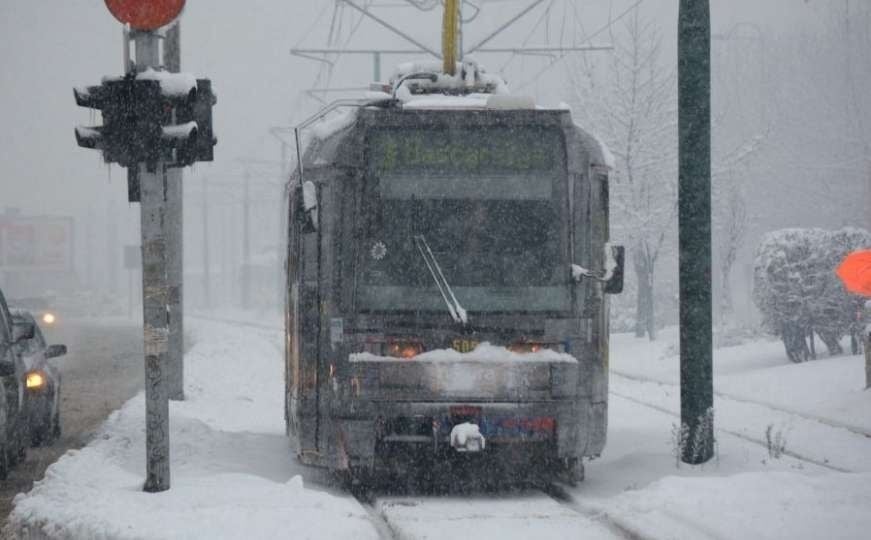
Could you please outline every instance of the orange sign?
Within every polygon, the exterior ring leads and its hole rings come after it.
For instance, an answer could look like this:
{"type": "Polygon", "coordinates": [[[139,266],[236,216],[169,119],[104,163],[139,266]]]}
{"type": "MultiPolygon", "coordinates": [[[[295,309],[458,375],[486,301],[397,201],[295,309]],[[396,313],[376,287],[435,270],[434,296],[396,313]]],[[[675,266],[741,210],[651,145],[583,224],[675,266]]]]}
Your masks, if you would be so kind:
{"type": "Polygon", "coordinates": [[[185,4],[185,0],[105,0],[106,6],[116,19],[136,30],[151,31],[166,25],[173,21],[181,12],[185,4]]]}
{"type": "Polygon", "coordinates": [[[844,284],[848,291],[858,294],[871,297],[871,250],[862,250],[851,253],[845,258],[837,269],[836,272],[844,284]]]}

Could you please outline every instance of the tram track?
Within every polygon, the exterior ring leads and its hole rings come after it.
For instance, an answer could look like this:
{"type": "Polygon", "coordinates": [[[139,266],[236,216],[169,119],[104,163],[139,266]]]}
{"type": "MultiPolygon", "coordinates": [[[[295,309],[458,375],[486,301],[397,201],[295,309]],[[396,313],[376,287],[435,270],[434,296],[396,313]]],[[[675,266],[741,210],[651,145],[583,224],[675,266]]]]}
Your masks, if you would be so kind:
{"type": "MultiPolygon", "coordinates": [[[[776,411],[819,423],[835,428],[843,429],[867,438],[871,438],[871,431],[858,426],[829,419],[764,401],[751,399],[715,390],[714,395],[719,398],[729,400],[740,403],[751,404],[771,409],[776,411]]],[[[631,374],[617,370],[612,369],[611,374],[630,380],[638,382],[658,384],[676,388],[679,386],[674,383],[658,379],[631,374]]]]}
{"type": "MultiPolygon", "coordinates": [[[[470,528],[474,528],[476,522],[479,527],[487,520],[495,520],[494,524],[501,525],[505,518],[501,515],[491,515],[493,500],[485,498],[479,501],[474,498],[465,499],[464,506],[467,513],[460,515],[445,514],[443,504],[453,497],[449,494],[436,495],[428,493],[406,496],[396,499],[388,495],[383,498],[373,493],[352,490],[351,494],[366,511],[381,538],[393,540],[414,540],[420,538],[442,538],[438,523],[444,524],[446,529],[456,528],[457,522],[468,522],[470,528]],[[423,509],[425,514],[441,516],[442,521],[436,521],[423,533],[408,524],[414,519],[397,512],[398,507],[419,511],[423,509]]],[[[572,495],[563,485],[547,482],[536,485],[518,500],[516,492],[506,491],[505,505],[511,509],[527,500],[529,505],[541,507],[541,501],[545,499],[552,502],[550,513],[535,512],[531,519],[549,521],[565,521],[567,515],[576,516],[578,521],[572,521],[579,530],[589,527],[598,532],[593,537],[626,540],[657,540],[614,517],[604,509],[585,502],[572,495]]],[[[499,492],[490,494],[499,497],[499,492]]],[[[484,538],[492,537],[485,534],[484,538]]]]}
{"type": "MultiPolygon", "coordinates": [[[[847,473],[857,472],[843,467],[842,467],[804,455],[795,451],[783,448],[781,451],[782,454],[807,463],[836,472],[847,473]]],[[[618,397],[631,402],[657,411],[666,414],[675,418],[680,419],[680,414],[660,405],[652,404],[631,396],[610,390],[610,395],[618,397]]],[[[768,443],[761,439],[733,430],[721,428],[716,428],[716,431],[727,434],[766,448],[768,447],[768,443]]]]}
{"type": "Polygon", "coordinates": [[[373,526],[382,540],[402,540],[402,536],[397,533],[383,514],[375,507],[376,500],[373,494],[360,492],[356,490],[351,490],[352,495],[368,515],[373,526]]]}
{"type": "Polygon", "coordinates": [[[621,522],[605,511],[600,509],[594,508],[584,503],[571,494],[560,484],[549,482],[540,489],[543,493],[564,507],[590,520],[601,524],[617,537],[627,540],[653,540],[653,539],[630,526],[621,522]]]}

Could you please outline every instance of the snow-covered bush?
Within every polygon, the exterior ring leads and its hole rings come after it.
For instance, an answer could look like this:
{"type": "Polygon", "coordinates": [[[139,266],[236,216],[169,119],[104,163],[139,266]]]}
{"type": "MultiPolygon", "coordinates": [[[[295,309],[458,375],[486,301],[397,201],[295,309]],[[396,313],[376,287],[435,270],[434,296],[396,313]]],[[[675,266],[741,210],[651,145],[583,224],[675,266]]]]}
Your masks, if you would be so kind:
{"type": "Polygon", "coordinates": [[[847,228],[832,232],[819,229],[793,229],[776,230],[765,236],[757,251],[754,273],[754,301],[762,313],[764,326],[783,340],[788,357],[794,362],[801,362],[815,356],[813,335],[815,331],[833,355],[843,352],[839,343],[841,337],[854,331],[855,317],[861,301],[858,297],[847,293],[835,274],[835,269],[848,252],[871,245],[871,233],[861,229],[847,228]]]}

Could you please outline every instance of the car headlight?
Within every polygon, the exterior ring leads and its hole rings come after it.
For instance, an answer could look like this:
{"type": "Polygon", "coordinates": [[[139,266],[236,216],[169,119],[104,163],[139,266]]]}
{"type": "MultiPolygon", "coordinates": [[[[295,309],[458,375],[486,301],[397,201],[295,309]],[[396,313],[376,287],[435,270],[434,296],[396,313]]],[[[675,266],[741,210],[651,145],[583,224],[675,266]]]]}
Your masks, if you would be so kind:
{"type": "Polygon", "coordinates": [[[45,384],[45,378],[44,373],[37,371],[27,373],[26,378],[26,388],[31,389],[37,389],[42,388],[45,384]]]}
{"type": "Polygon", "coordinates": [[[42,322],[46,324],[53,324],[56,320],[56,318],[54,314],[49,312],[50,313],[44,313],[42,317],[42,322]]]}

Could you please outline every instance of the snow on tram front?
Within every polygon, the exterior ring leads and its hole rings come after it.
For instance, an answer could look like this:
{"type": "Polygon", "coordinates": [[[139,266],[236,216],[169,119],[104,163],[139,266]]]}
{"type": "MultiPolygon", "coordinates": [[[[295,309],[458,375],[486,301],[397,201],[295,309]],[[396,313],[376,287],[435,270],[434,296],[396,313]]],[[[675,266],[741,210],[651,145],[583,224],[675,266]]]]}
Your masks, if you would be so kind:
{"type": "Polygon", "coordinates": [[[346,115],[316,124],[289,189],[286,337],[286,420],[302,461],[361,476],[383,467],[404,468],[403,457],[414,456],[414,464],[458,454],[481,453],[575,482],[583,477],[582,458],[600,455],[606,440],[608,381],[608,295],[622,290],[623,249],[609,244],[608,207],[609,152],[594,137],[573,124],[569,110],[537,108],[528,100],[507,95],[503,83],[472,64],[458,65],[458,76],[444,75],[433,65],[401,65],[388,92],[354,104],[346,115]]]}

